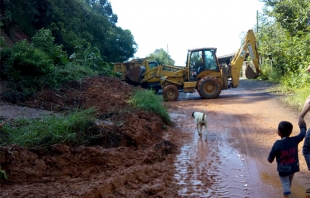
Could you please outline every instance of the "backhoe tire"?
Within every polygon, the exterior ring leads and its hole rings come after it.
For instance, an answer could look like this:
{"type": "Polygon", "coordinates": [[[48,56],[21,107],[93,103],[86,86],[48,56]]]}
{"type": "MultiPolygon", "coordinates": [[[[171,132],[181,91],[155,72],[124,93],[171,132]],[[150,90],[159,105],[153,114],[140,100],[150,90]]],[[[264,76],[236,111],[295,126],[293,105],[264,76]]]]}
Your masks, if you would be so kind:
{"type": "Polygon", "coordinates": [[[179,92],[178,88],[174,85],[168,85],[164,87],[162,92],[163,98],[166,101],[175,101],[177,100],[179,96],[179,92]]]}
{"type": "Polygon", "coordinates": [[[201,97],[207,99],[214,99],[218,97],[220,95],[221,91],[221,85],[219,81],[216,77],[210,76],[206,76],[200,80],[197,87],[198,88],[198,92],[201,97]]]}

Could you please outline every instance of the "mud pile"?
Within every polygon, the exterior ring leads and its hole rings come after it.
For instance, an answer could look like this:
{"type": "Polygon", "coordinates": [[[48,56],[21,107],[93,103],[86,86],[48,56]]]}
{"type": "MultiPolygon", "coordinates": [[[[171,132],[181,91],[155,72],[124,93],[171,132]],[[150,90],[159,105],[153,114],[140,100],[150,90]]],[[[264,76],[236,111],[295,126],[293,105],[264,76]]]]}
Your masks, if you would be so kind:
{"type": "Polygon", "coordinates": [[[45,89],[20,105],[57,112],[63,112],[79,108],[95,108],[98,120],[96,126],[101,136],[92,147],[83,145],[73,147],[63,144],[54,145],[50,148],[40,149],[26,149],[15,145],[0,147],[0,164],[2,169],[7,172],[8,180],[0,180],[1,193],[0,197],[175,197],[177,193],[172,186],[173,174],[171,166],[173,156],[176,152],[176,147],[169,141],[164,139],[163,136],[174,132],[172,128],[166,126],[160,117],[155,114],[137,109],[126,103],[134,91],[133,87],[115,78],[101,76],[85,79],[81,82],[73,82],[69,83],[57,91],[45,89]]]}

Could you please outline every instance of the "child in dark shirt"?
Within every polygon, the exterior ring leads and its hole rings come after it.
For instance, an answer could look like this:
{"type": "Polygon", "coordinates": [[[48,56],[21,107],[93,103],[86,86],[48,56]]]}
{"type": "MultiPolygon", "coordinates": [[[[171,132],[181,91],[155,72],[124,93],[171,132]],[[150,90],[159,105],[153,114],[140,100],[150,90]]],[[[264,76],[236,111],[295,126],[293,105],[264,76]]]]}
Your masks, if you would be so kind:
{"type": "Polygon", "coordinates": [[[281,140],[277,140],[273,145],[267,160],[272,163],[276,157],[277,165],[277,170],[279,173],[280,180],[282,184],[283,190],[283,195],[287,195],[291,194],[290,188],[292,183],[293,178],[295,173],[300,171],[299,167],[298,150],[298,144],[304,139],[306,132],[306,124],[299,125],[300,129],[300,133],[297,135],[292,137],[288,137],[292,134],[293,126],[290,122],[285,121],[281,121],[278,126],[278,134],[281,138],[281,140]]]}

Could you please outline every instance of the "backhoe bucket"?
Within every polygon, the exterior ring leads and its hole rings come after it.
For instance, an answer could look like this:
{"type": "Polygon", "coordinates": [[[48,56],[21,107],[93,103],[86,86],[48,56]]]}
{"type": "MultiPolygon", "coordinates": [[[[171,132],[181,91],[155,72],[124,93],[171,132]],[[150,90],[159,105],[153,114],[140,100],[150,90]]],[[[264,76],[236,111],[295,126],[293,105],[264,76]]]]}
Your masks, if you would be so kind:
{"type": "Polygon", "coordinates": [[[140,83],[141,78],[142,74],[146,71],[146,68],[143,66],[137,66],[131,69],[126,71],[125,75],[127,79],[134,83],[140,83]]]}
{"type": "Polygon", "coordinates": [[[254,72],[254,71],[250,65],[248,64],[245,69],[245,74],[246,78],[250,79],[254,79],[258,77],[258,74],[254,72]]]}

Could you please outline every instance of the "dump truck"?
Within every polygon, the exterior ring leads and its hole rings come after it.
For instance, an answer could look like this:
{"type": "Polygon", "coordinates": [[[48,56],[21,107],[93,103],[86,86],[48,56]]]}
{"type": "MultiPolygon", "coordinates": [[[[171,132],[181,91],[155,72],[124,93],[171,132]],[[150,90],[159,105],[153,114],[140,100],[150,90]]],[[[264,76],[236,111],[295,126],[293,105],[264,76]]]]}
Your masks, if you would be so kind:
{"type": "Polygon", "coordinates": [[[151,89],[157,93],[161,88],[161,81],[159,73],[166,75],[170,75],[175,74],[172,72],[178,71],[183,66],[170,66],[168,65],[164,67],[164,65],[160,65],[158,62],[154,61],[152,57],[148,57],[144,58],[136,58],[124,63],[118,62],[114,63],[113,72],[118,74],[121,80],[125,81],[130,84],[136,86],[141,86],[142,88],[151,89]],[[163,73],[167,71],[169,73],[163,73]]]}
{"type": "Polygon", "coordinates": [[[137,86],[140,86],[147,89],[151,89],[155,91],[157,93],[160,88],[161,90],[160,79],[153,76],[149,76],[148,74],[153,72],[159,64],[150,57],[145,57],[147,58],[136,58],[124,63],[118,62],[114,63],[113,72],[118,74],[119,75],[121,80],[125,81],[130,84],[137,86]],[[147,78],[149,80],[144,80],[147,78]]]}
{"type": "Polygon", "coordinates": [[[252,79],[262,74],[259,63],[259,55],[257,49],[257,41],[253,30],[248,30],[244,43],[235,55],[230,64],[224,67],[220,66],[216,54],[217,48],[214,47],[200,48],[188,50],[187,57],[186,66],[182,67],[165,65],[158,65],[153,68],[146,67],[145,71],[140,67],[134,67],[125,72],[125,79],[131,79],[140,84],[154,82],[158,83],[161,86],[156,86],[156,88],[160,87],[163,91],[162,92],[163,98],[167,101],[174,101],[178,99],[179,91],[183,91],[185,93],[192,93],[197,90],[202,99],[214,99],[218,97],[222,90],[238,87],[241,69],[247,54],[249,54],[255,67],[254,69],[248,65],[246,69],[246,77],[252,79]]]}

